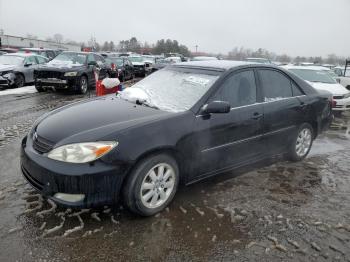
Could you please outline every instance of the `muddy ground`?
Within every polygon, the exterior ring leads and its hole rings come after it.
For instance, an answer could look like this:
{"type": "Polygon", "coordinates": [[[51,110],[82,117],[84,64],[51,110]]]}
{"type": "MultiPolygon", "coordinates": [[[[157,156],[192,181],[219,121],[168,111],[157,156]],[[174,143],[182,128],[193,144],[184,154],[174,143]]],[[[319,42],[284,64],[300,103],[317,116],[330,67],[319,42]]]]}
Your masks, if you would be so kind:
{"type": "Polygon", "coordinates": [[[337,118],[331,129],[315,141],[311,154],[303,162],[293,163],[277,159],[223,175],[189,187],[181,187],[170,207],[155,217],[145,218],[136,217],[125,210],[121,205],[93,210],[73,210],[56,207],[53,203],[41,199],[22,178],[19,166],[19,153],[20,141],[37,117],[54,108],[89,97],[60,93],[50,93],[0,96],[0,261],[266,261],[350,261],[350,150],[350,114],[337,118]]]}

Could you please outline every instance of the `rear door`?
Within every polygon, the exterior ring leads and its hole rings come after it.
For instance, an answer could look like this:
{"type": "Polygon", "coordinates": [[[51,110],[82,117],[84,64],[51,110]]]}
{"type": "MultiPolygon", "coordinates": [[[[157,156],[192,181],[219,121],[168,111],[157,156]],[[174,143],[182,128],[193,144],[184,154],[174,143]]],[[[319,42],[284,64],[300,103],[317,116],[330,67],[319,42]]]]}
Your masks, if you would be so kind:
{"type": "Polygon", "coordinates": [[[263,130],[264,136],[264,141],[266,144],[266,151],[270,154],[277,154],[283,152],[289,144],[300,122],[302,122],[303,116],[302,112],[304,104],[301,99],[304,95],[287,75],[278,69],[258,69],[259,83],[263,92],[264,104],[263,102],[264,121],[264,126],[263,130]],[[294,92],[292,88],[296,88],[294,92]]]}
{"type": "Polygon", "coordinates": [[[231,109],[230,113],[220,114],[214,114],[201,116],[197,116],[195,122],[199,156],[198,155],[200,165],[199,176],[204,177],[210,173],[216,171],[246,163],[260,156],[263,150],[262,140],[263,116],[263,105],[258,103],[259,97],[259,93],[257,89],[255,74],[254,70],[249,69],[233,73],[227,77],[218,91],[209,101],[226,101],[230,103],[231,109]]]}

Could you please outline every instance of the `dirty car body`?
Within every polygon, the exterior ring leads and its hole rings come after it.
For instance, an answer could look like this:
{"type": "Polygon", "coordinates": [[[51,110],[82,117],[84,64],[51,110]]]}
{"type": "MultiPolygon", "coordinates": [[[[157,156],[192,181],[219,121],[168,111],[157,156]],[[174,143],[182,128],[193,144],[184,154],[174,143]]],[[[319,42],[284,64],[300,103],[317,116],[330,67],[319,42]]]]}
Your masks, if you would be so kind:
{"type": "Polygon", "coordinates": [[[180,172],[180,181],[186,185],[220,173],[277,155],[282,155],[287,152],[289,143],[301,124],[308,123],[313,129],[313,139],[328,126],[332,118],[330,93],[317,91],[304,81],[283,69],[274,66],[231,61],[200,61],[172,65],[151,75],[126,90],[144,89],[150,94],[157,91],[154,87],[167,85],[159,91],[153,99],[143,103],[123,99],[114,95],[86,101],[66,106],[55,110],[37,120],[29,133],[22,141],[21,154],[21,167],[24,176],[32,186],[45,196],[66,206],[87,207],[114,203],[119,199],[126,180],[136,164],[146,157],[159,152],[165,152],[176,159],[180,172]],[[112,150],[97,159],[84,163],[70,163],[49,158],[50,152],[63,146],[95,141],[111,141],[116,143],[112,150]],[[266,79],[266,74],[274,74],[283,79],[287,92],[269,95],[263,84],[266,79]],[[229,86],[235,83],[239,76],[237,93],[231,95],[229,86]],[[219,105],[229,105],[225,110],[209,111],[219,105]],[[67,198],[61,198],[61,193],[68,194],[67,198]],[[256,91],[247,94],[247,89],[256,91]],[[69,198],[71,193],[73,201],[69,198]]]}

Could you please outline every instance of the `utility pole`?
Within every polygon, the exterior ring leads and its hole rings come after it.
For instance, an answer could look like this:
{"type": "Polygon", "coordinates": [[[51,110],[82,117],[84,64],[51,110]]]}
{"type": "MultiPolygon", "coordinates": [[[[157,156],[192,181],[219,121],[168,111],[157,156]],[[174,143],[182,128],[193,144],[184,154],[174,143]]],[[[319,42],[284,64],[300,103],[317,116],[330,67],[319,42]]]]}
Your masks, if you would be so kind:
{"type": "Polygon", "coordinates": [[[198,51],[198,45],[195,45],[196,50],[196,54],[198,51]]]}

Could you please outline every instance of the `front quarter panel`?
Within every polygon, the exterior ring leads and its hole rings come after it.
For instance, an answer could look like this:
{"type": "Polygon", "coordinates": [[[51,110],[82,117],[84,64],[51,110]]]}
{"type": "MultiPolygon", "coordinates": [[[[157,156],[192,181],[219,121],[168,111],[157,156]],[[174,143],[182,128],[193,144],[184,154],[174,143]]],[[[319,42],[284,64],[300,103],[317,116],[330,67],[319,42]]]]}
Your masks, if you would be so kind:
{"type": "Polygon", "coordinates": [[[191,147],[191,142],[187,139],[190,135],[192,133],[194,121],[194,116],[192,112],[188,111],[181,113],[175,113],[165,118],[148,123],[142,126],[127,129],[117,134],[108,135],[104,140],[114,140],[118,141],[118,146],[113,152],[113,156],[108,156],[118,162],[129,163],[135,163],[143,157],[156,151],[166,150],[170,150],[177,154],[181,159],[186,161],[178,164],[182,165],[191,159],[191,151],[195,151],[195,148],[191,147]]]}

